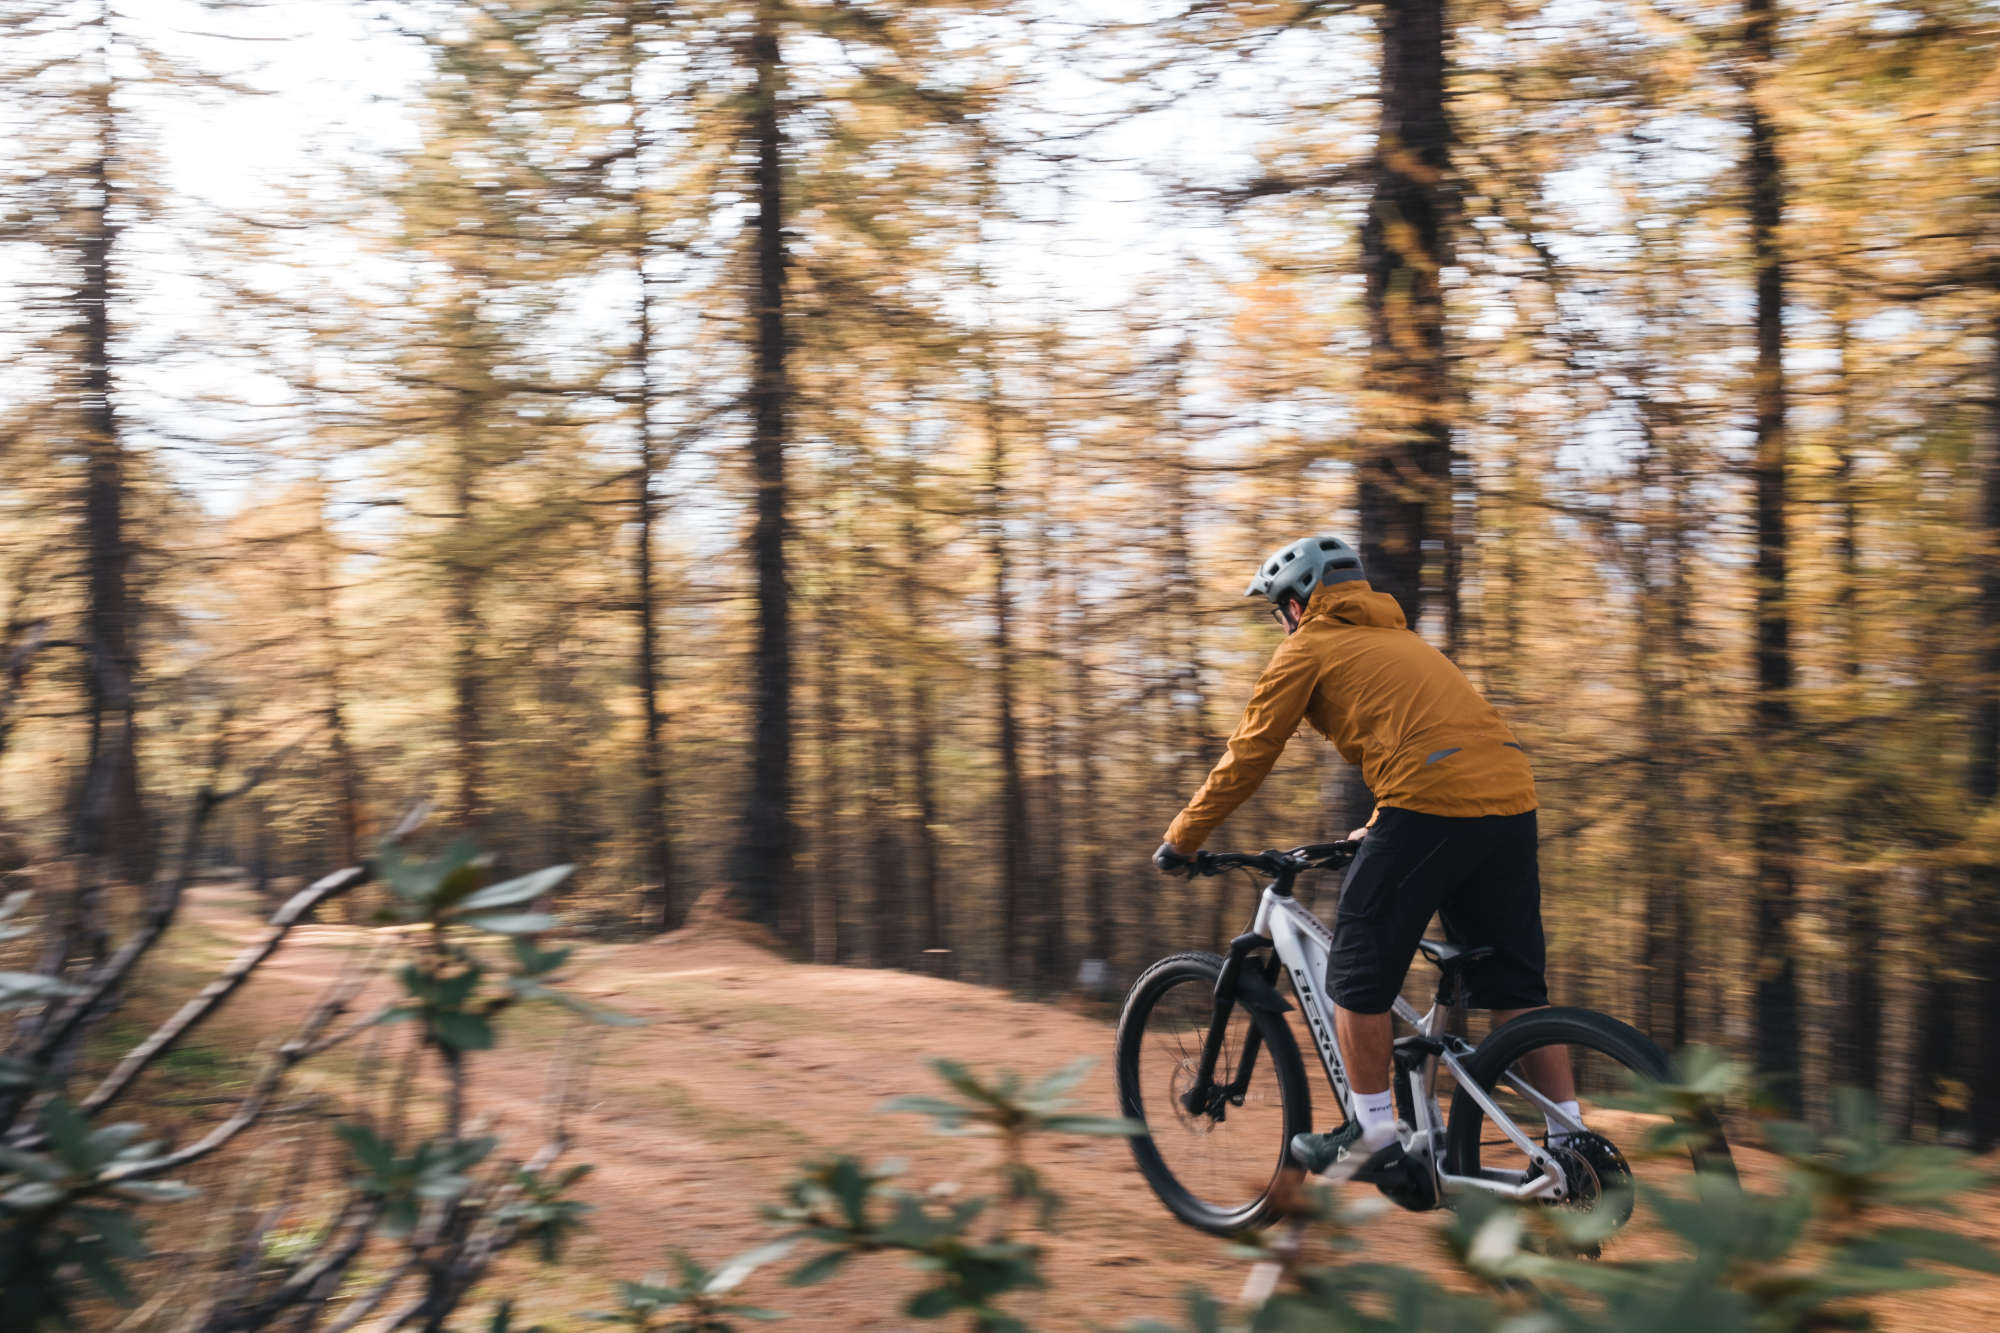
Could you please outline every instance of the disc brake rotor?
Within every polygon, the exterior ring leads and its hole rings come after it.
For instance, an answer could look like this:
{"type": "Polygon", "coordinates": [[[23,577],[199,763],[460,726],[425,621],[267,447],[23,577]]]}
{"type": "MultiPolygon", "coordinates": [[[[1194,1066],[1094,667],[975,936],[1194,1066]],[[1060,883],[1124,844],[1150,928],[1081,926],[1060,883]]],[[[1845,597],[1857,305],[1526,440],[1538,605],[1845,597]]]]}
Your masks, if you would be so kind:
{"type": "Polygon", "coordinates": [[[1590,1228],[1595,1240],[1550,1238],[1553,1252],[1575,1258],[1601,1258],[1604,1242],[1624,1226],[1632,1215],[1635,1197],[1630,1170],[1616,1146],[1602,1136],[1587,1132],[1566,1137],[1560,1142],[1546,1145],[1546,1150],[1562,1170],[1567,1186],[1562,1194],[1543,1200],[1547,1208],[1574,1215],[1590,1215],[1597,1225],[1590,1228]]]}
{"type": "Polygon", "coordinates": [[[1186,1100],[1187,1094],[1193,1088],[1198,1072],[1198,1062],[1192,1058],[1186,1058],[1177,1063],[1170,1084],[1171,1099],[1176,1119],[1191,1132],[1199,1134],[1210,1134],[1218,1123],[1215,1117],[1189,1111],[1186,1100]]]}
{"type": "Polygon", "coordinates": [[[1616,1146],[1603,1136],[1588,1131],[1565,1137],[1560,1147],[1552,1147],[1550,1152],[1560,1155],[1566,1177],[1571,1173],[1570,1161],[1574,1160],[1587,1170],[1588,1189],[1587,1196],[1574,1188],[1557,1202],[1570,1211],[1596,1212],[1601,1206],[1616,1210],[1611,1219],[1615,1226],[1622,1226],[1630,1217],[1635,1206],[1631,1169],[1616,1146]]]}

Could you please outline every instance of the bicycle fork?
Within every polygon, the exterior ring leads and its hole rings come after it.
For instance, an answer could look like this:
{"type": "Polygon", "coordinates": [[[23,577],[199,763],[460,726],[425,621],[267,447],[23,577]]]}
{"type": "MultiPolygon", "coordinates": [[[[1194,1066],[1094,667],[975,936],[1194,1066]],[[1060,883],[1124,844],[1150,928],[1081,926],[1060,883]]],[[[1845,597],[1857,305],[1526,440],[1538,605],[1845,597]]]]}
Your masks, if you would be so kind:
{"type": "Polygon", "coordinates": [[[1191,1114],[1210,1116],[1218,1121],[1225,1119],[1228,1105],[1243,1105],[1262,1041],[1255,1023],[1250,1024],[1238,1070],[1227,1086],[1215,1086],[1215,1071],[1247,966],[1253,970],[1248,974],[1265,988],[1274,988],[1280,961],[1274,951],[1267,963],[1250,963],[1250,956],[1259,949],[1271,947],[1270,939],[1250,932],[1233,939],[1217,979],[1213,999],[1213,1015],[1203,1045],[1194,1083],[1182,1100],[1185,1108],[1191,1114]]]}

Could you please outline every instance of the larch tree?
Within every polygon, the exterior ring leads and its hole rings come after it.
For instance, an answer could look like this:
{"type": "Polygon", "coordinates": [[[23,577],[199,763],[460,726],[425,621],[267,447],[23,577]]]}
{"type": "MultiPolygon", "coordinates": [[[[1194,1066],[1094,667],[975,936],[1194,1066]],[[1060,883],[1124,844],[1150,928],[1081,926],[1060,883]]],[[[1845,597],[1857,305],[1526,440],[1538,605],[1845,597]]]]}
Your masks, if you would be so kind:
{"type": "Polygon", "coordinates": [[[784,66],[782,0],[757,0],[747,48],[754,78],[746,136],[754,156],[753,183],[755,206],[749,303],[753,339],[750,454],[755,493],[752,557],[755,572],[757,633],[750,785],[733,874],[735,893],[753,919],[776,925],[784,914],[783,894],[793,868],[792,757],[792,646],[787,540],[786,445],[789,404],[785,139],[781,106],[784,66]]]}
{"type": "MultiPolygon", "coordinates": [[[[1785,193],[1777,131],[1769,105],[1779,17],[1775,0],[1745,0],[1743,72],[1747,141],[1744,168],[1755,301],[1755,360],[1753,387],[1756,559],[1756,719],[1765,763],[1780,769],[1792,743],[1794,674],[1787,578],[1789,532],[1787,509],[1788,456],[1785,345],[1786,266],[1782,239],[1785,193]]],[[[1755,993],[1756,1066],[1785,1106],[1799,1108],[1800,992],[1792,931],[1797,897],[1797,827],[1783,793],[1763,780],[1755,814],[1755,920],[1752,946],[1758,978],[1755,993]]]]}
{"type": "Polygon", "coordinates": [[[1451,178],[1450,125],[1446,112],[1448,27],[1445,0],[1417,0],[1380,6],[1381,60],[1379,133],[1371,165],[1374,181],[1362,229],[1361,266],[1365,276],[1373,416],[1357,466],[1356,510],[1360,554],[1373,586],[1396,597],[1413,629],[1424,620],[1427,553],[1449,529],[1451,445],[1443,274],[1456,214],[1451,178]]]}

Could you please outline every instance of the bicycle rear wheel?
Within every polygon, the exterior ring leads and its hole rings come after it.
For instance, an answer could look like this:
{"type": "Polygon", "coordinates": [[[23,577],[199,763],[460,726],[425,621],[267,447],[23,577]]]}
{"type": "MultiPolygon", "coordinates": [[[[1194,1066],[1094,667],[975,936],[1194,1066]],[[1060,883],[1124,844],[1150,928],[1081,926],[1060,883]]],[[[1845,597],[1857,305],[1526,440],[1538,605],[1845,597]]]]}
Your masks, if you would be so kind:
{"type": "Polygon", "coordinates": [[[1259,1046],[1241,1104],[1227,1103],[1215,1114],[1190,1112],[1182,1099],[1195,1080],[1204,1041],[1213,1020],[1213,995],[1223,960],[1215,954],[1189,952],[1164,959],[1142,974],[1128,994],[1116,1036],[1117,1078],[1122,1115],[1146,1123],[1148,1132],[1129,1140],[1141,1173],[1167,1208],[1187,1225],[1220,1235],[1264,1225],[1276,1217],[1275,1199],[1288,1166],[1290,1137],[1310,1129],[1310,1095],[1297,1045],[1282,1014],[1234,1006],[1213,1078],[1225,1087],[1238,1077],[1250,1033],[1257,1033],[1259,1046]]]}
{"type": "MultiPolygon", "coordinates": [[[[1667,1232],[1633,1208],[1637,1183],[1684,1197],[1695,1197],[1706,1172],[1734,1177],[1734,1166],[1719,1123],[1712,1114],[1678,1122],[1670,1115],[1622,1109],[1612,1103],[1636,1081],[1670,1081],[1673,1065],[1655,1043],[1633,1028],[1606,1015],[1583,1009],[1553,1008],[1530,1012],[1496,1029],[1466,1062],[1467,1074],[1523,1132],[1540,1145],[1545,1139],[1545,1109],[1522,1092],[1540,1052],[1566,1051],[1575,1079],[1587,1135],[1554,1152],[1572,1183],[1570,1195],[1549,1205],[1569,1212],[1597,1214],[1607,1239],[1586,1254],[1614,1247],[1621,1259],[1669,1258],[1679,1254],[1667,1232]],[[1649,1146],[1670,1128],[1677,1146],[1657,1152],[1649,1146]]],[[[1504,1135],[1462,1084],[1453,1094],[1447,1137],[1446,1169],[1448,1173],[1524,1179],[1535,1173],[1525,1152],[1504,1135]]]]}

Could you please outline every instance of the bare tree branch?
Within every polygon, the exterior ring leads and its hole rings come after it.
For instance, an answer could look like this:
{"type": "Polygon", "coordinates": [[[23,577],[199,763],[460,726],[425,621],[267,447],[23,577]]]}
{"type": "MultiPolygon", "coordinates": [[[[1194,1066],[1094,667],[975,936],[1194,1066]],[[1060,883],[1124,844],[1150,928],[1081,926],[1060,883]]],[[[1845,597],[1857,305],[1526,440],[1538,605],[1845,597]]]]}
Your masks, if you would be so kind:
{"type": "Polygon", "coordinates": [[[370,868],[359,866],[336,871],[298,892],[273,915],[265,935],[242,952],[226,969],[126,1056],[80,1105],[85,1114],[94,1114],[125,1092],[137,1075],[207,1017],[245,981],[254,970],[272,954],[297,923],[320,904],[369,880],[370,868]]]}
{"type": "Polygon", "coordinates": [[[351,1199],[328,1230],[329,1239],[314,1258],[294,1271],[287,1279],[263,1299],[252,1305],[215,1310],[202,1326],[202,1333],[227,1333],[267,1327],[278,1313],[307,1299],[324,1279],[346,1273],[371,1237],[381,1210],[380,1204],[351,1199]]]}
{"type": "MultiPolygon", "coordinates": [[[[382,952],[379,947],[371,952],[371,964],[351,969],[329,986],[292,1038],[279,1047],[268,1062],[256,1085],[238,1106],[235,1113],[198,1140],[171,1153],[106,1172],[106,1179],[125,1180],[152,1177],[174,1171],[221,1148],[260,1117],[288,1072],[298,1063],[329,1048],[361,1029],[361,1024],[352,1025],[330,1040],[322,1040],[322,1034],[348,1007],[374,974],[372,960],[382,952]]],[[[379,1014],[370,1016],[365,1022],[376,1022],[379,1014]]]]}

